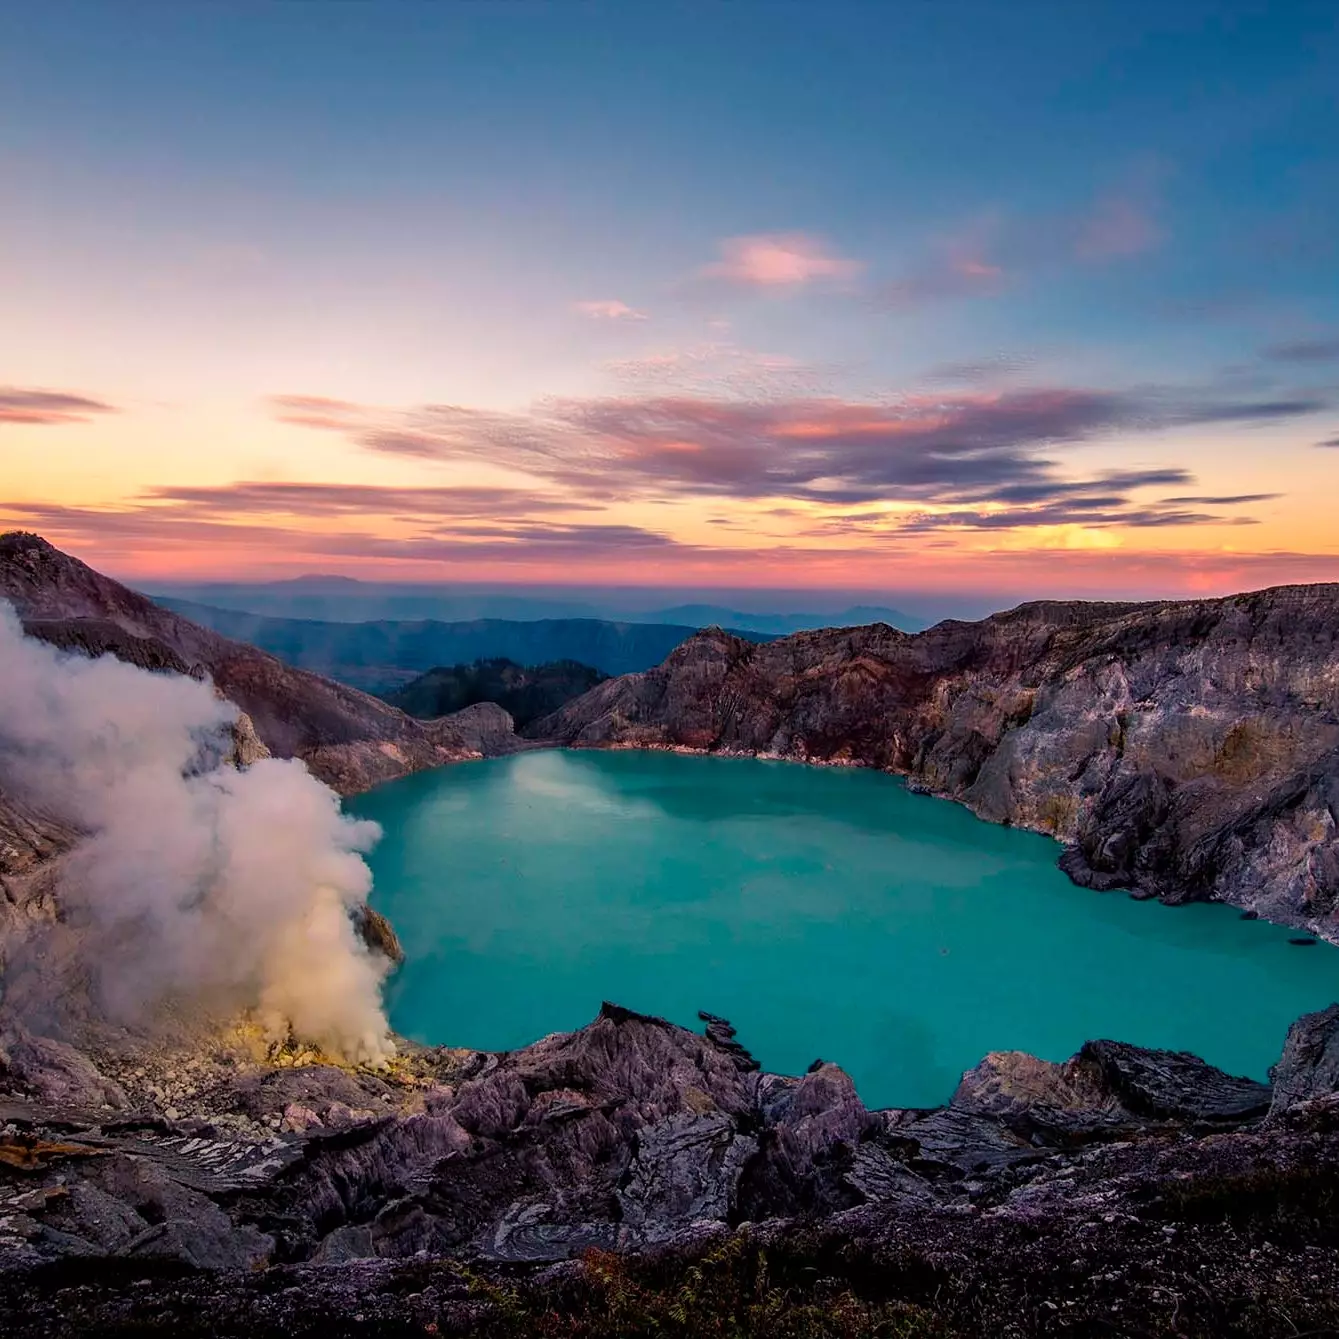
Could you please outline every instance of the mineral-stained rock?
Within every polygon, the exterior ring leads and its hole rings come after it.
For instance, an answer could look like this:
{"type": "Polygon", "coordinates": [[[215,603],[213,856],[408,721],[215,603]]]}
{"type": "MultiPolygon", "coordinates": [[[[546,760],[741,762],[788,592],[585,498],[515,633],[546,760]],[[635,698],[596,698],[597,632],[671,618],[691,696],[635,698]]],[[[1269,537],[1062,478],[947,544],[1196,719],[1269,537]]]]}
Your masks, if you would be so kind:
{"type": "Polygon", "coordinates": [[[1339,937],[1339,585],[1282,587],[1223,599],[1137,604],[1039,601],[971,624],[949,620],[914,636],[880,625],[799,633],[761,646],[710,628],[682,645],[658,668],[608,681],[526,729],[529,736],[566,745],[672,747],[866,765],[904,774],[911,788],[959,799],[984,818],[1041,830],[1067,844],[1062,865],[1075,881],[1101,890],[1122,887],[1174,901],[1216,898],[1255,910],[1269,918],[1339,937]]]}
{"type": "Polygon", "coordinates": [[[395,964],[404,962],[404,952],[394,928],[386,917],[368,905],[362,904],[355,908],[352,915],[355,930],[368,947],[381,954],[395,964]]]}
{"type": "Polygon", "coordinates": [[[1276,1115],[1299,1103],[1339,1094],[1339,1003],[1324,1010],[1305,1015],[1294,1023],[1289,1030],[1281,1057],[1270,1073],[1273,1092],[1271,1115],[1276,1115]]]}
{"type": "Polygon", "coordinates": [[[757,1140],[740,1132],[737,1122],[720,1111],[700,1115],[689,1112],[673,1116],[638,1134],[634,1154],[617,1192],[623,1222],[648,1241],[667,1239],[686,1226],[701,1219],[725,1221],[734,1208],[735,1190],[741,1170],[758,1149],[757,1140]]]}
{"type": "Polygon", "coordinates": [[[513,718],[502,706],[492,702],[480,702],[436,719],[448,725],[464,743],[466,747],[486,757],[494,757],[518,751],[528,746],[516,735],[513,718]]]}

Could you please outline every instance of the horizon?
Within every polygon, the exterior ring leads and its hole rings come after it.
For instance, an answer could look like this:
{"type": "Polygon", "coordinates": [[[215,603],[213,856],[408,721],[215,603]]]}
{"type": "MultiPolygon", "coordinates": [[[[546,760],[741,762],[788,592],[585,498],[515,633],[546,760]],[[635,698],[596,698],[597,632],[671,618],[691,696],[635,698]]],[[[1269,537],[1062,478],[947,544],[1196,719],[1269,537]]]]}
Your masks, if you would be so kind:
{"type": "MultiPolygon", "coordinates": [[[[191,599],[211,591],[262,592],[275,586],[308,586],[318,595],[322,581],[364,587],[383,596],[428,594],[464,598],[512,598],[533,604],[594,602],[638,595],[644,597],[614,608],[573,614],[477,614],[452,618],[434,614],[400,615],[398,621],[485,621],[588,620],[616,622],[636,614],[671,613],[677,607],[707,606],[748,616],[848,613],[861,608],[906,616],[914,625],[905,629],[913,636],[945,621],[977,622],[1033,604],[1071,603],[1154,604],[1228,599],[1266,594],[1279,590],[1339,586],[1339,581],[1290,582],[1213,594],[1072,597],[1046,594],[963,592],[948,593],[776,588],[700,588],[488,582],[388,581],[326,573],[305,573],[272,581],[220,579],[135,582],[102,569],[35,532],[0,531],[0,541],[12,534],[28,534],[124,586],[155,600],[162,598],[206,605],[208,601],[191,599]]],[[[333,621],[327,616],[226,604],[219,607],[279,621],[333,621]]],[[[397,621],[382,613],[336,622],[397,621]]]]}
{"type": "Polygon", "coordinates": [[[0,14],[0,164],[10,188],[0,214],[6,320],[0,331],[0,529],[29,529],[131,586],[348,577],[381,584],[575,592],[595,589],[860,603],[1184,599],[1339,579],[1339,541],[1330,513],[1339,478],[1339,112],[1332,95],[1339,29],[1332,3],[1097,3],[1079,10],[960,1],[914,10],[868,4],[615,6],[301,6],[238,0],[200,8],[58,0],[0,14]]]}

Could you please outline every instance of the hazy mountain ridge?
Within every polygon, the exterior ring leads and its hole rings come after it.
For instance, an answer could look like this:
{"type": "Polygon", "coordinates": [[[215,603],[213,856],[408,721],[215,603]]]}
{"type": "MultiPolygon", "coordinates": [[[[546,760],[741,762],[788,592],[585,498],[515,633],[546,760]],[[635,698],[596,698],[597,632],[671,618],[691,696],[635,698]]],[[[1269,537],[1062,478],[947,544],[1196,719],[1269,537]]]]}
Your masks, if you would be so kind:
{"type": "Polygon", "coordinates": [[[30,633],[61,647],[98,655],[105,651],[147,668],[210,676],[220,693],[247,714],[264,746],[276,757],[301,757],[315,775],[345,795],[408,772],[474,755],[448,721],[425,723],[411,718],[379,699],[284,663],[271,655],[200,626],[105,577],[34,535],[13,532],[0,536],[0,598],[13,604],[30,633]]]}
{"type": "Polygon", "coordinates": [[[655,670],[608,681],[527,731],[570,745],[676,747],[869,765],[903,773],[918,787],[963,801],[984,818],[1048,831],[1069,845],[1061,865],[1078,882],[1101,888],[1126,887],[1167,900],[1220,899],[1339,938],[1339,585],[1283,587],[1215,600],[1150,603],[1041,602],[972,623],[946,622],[914,636],[879,626],[803,633],[759,647],[715,631],[700,633],[655,670]]]}
{"type": "MultiPolygon", "coordinates": [[[[691,627],[618,622],[597,619],[479,620],[451,623],[432,620],[349,622],[273,618],[165,599],[165,606],[230,638],[251,643],[293,665],[368,690],[391,690],[432,669],[499,657],[530,666],[566,660],[588,665],[606,674],[626,673],[659,664],[674,648],[697,631],[691,627]]],[[[769,634],[754,633],[749,640],[769,640],[769,634]]]]}
{"type": "Polygon", "coordinates": [[[607,676],[593,668],[574,661],[558,661],[526,668],[502,657],[460,665],[436,667],[397,690],[384,694],[385,700],[412,716],[427,720],[458,712],[477,703],[495,703],[511,715],[518,730],[601,683],[607,676]]]}
{"type": "MultiPolygon", "coordinates": [[[[673,598],[673,603],[657,603],[650,595],[638,601],[635,590],[602,594],[595,592],[556,593],[501,590],[475,591],[451,585],[413,585],[365,581],[347,577],[311,575],[276,581],[251,583],[147,583],[145,593],[158,602],[188,613],[187,606],[201,606],[264,617],[329,622],[471,622],[483,619],[530,622],[542,620],[592,619],[606,622],[686,626],[695,629],[721,625],[737,631],[781,634],[820,627],[882,622],[910,631],[927,627],[934,619],[867,602],[847,603],[825,598],[832,608],[809,610],[804,593],[776,592],[762,609],[740,607],[749,601],[673,598]]],[[[767,591],[756,596],[764,603],[767,591]]]]}

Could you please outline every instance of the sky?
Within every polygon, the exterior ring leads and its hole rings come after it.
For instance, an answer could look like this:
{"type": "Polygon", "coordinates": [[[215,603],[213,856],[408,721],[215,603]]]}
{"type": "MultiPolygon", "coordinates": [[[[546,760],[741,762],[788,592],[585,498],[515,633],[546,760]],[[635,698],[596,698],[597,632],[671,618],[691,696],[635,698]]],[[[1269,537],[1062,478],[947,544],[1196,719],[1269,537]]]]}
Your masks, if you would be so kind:
{"type": "Polygon", "coordinates": [[[31,530],[127,580],[258,579],[327,572],[385,580],[1111,596],[1209,593],[1339,577],[1339,8],[1332,0],[853,3],[439,1],[0,3],[0,527],[31,530]]]}

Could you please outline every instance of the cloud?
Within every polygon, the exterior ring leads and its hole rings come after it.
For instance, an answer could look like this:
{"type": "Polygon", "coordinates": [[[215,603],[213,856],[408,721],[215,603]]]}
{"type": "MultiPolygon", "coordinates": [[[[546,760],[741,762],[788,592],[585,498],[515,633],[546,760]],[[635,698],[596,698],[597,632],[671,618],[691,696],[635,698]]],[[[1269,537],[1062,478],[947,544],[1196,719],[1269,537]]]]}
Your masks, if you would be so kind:
{"type": "Polygon", "coordinates": [[[901,524],[901,529],[918,531],[965,529],[986,530],[1011,530],[1042,527],[1079,526],[1089,530],[1115,527],[1154,528],[1223,524],[1224,518],[1211,513],[1155,508],[1131,508],[1122,506],[1123,498],[1090,499],[1094,504],[1113,503],[1110,507],[1080,505],[1074,501],[1029,509],[1000,512],[959,511],[936,514],[923,514],[901,524]]]}
{"type": "Polygon", "coordinates": [[[1267,347],[1264,351],[1264,357],[1277,361],[1300,363],[1322,362],[1339,360],[1339,336],[1331,336],[1283,342],[1267,347]]]}
{"type": "Polygon", "coordinates": [[[1255,493],[1220,496],[1181,496],[1165,498],[1163,502],[1169,505],[1198,505],[1223,506],[1247,504],[1278,499],[1284,495],[1280,493],[1255,493]]]}
{"type": "Polygon", "coordinates": [[[93,415],[118,412],[113,405],[77,394],[28,388],[0,387],[0,423],[51,426],[85,422],[93,415]]]}
{"type": "Polygon", "coordinates": [[[580,301],[573,303],[573,311],[590,319],[606,321],[638,322],[648,320],[647,314],[631,307],[618,299],[580,301]]]}
{"type": "Polygon", "coordinates": [[[1144,253],[1156,247],[1162,239],[1161,231],[1153,219],[1147,203],[1127,195],[1113,194],[1100,199],[1090,215],[1079,223],[1073,245],[1074,254],[1081,260],[1098,262],[1124,258],[1144,253]]]}
{"type": "Polygon", "coordinates": [[[326,397],[301,395],[270,396],[269,403],[278,421],[298,426],[341,430],[355,422],[367,412],[366,406],[343,400],[326,397]]]}
{"type": "Polygon", "coordinates": [[[1002,292],[1007,282],[1004,267],[988,259],[979,244],[956,241],[943,245],[898,279],[881,287],[876,294],[876,302],[886,308],[895,309],[919,306],[932,302],[962,298],[993,297],[1002,292]]]}
{"type": "MultiPolygon", "coordinates": [[[[332,426],[371,451],[444,461],[473,461],[516,471],[588,499],[641,499],[683,495],[794,499],[835,504],[881,500],[966,502],[989,500],[1002,489],[1032,488],[1037,497],[1074,491],[1050,451],[1102,437],[1143,433],[1196,424],[1256,423],[1297,417],[1324,408],[1324,401],[1302,397],[1261,401],[1165,387],[1110,389],[1051,387],[990,393],[972,392],[906,395],[878,403],[812,398],[748,401],[671,394],[544,401],[527,414],[509,414],[434,404],[390,414],[369,410],[362,418],[342,416],[332,426]]],[[[1184,472],[1163,473],[1115,487],[1186,483],[1184,472]]]]}
{"type": "Polygon", "coordinates": [[[1012,355],[1000,353],[980,360],[942,363],[930,368],[924,375],[923,380],[933,383],[955,383],[973,385],[1001,380],[1025,371],[1036,362],[1030,355],[1012,355]]]}
{"type": "Polygon", "coordinates": [[[1322,449],[1339,448],[1339,436],[1316,442],[1315,446],[1322,449]]]}
{"type": "Polygon", "coordinates": [[[730,341],[722,340],[655,350],[633,357],[610,360],[603,365],[605,371],[622,383],[638,388],[737,399],[750,399],[819,394],[835,369],[816,367],[787,355],[767,353],[746,348],[730,341]]]}
{"type": "Polygon", "coordinates": [[[519,520],[491,523],[466,520],[424,527],[394,536],[354,531],[316,531],[259,522],[244,509],[233,518],[219,513],[213,500],[200,504],[185,490],[171,490],[186,495],[176,502],[161,501],[159,493],[105,508],[0,501],[0,515],[15,523],[83,544],[134,551],[143,548],[178,550],[253,551],[262,546],[268,555],[341,556],[354,558],[427,559],[448,564],[488,563],[506,565],[606,561],[614,554],[631,555],[694,550],[670,537],[639,526],[610,523],[571,523],[519,520]]]}
{"type": "Polygon", "coordinates": [[[1006,484],[983,494],[980,501],[1028,504],[1049,499],[1090,494],[1095,490],[1115,490],[1121,493],[1136,489],[1190,483],[1194,477],[1187,471],[1177,467],[1163,467],[1154,469],[1102,472],[1090,480],[1066,481],[1047,479],[1036,482],[1006,484]]]}
{"type": "Polygon", "coordinates": [[[468,518],[491,517],[513,518],[528,514],[591,510],[594,504],[567,497],[546,497],[531,490],[473,486],[411,487],[295,482],[242,482],[213,486],[165,486],[152,488],[145,496],[148,501],[178,504],[189,508],[197,515],[290,515],[310,517],[351,514],[416,518],[468,518]]]}
{"type": "Polygon", "coordinates": [[[701,268],[698,273],[701,278],[737,286],[761,289],[797,289],[817,281],[847,281],[856,277],[864,267],[861,263],[833,252],[822,238],[796,232],[742,236],[726,239],[719,244],[721,259],[701,268]]]}
{"type": "Polygon", "coordinates": [[[888,310],[913,308],[941,301],[996,297],[1027,278],[1077,262],[1081,264],[1105,263],[1138,255],[1155,248],[1163,238],[1143,190],[1104,195],[1086,212],[1013,217],[992,215],[977,221],[963,232],[937,240],[896,279],[875,288],[874,301],[888,310]]]}

